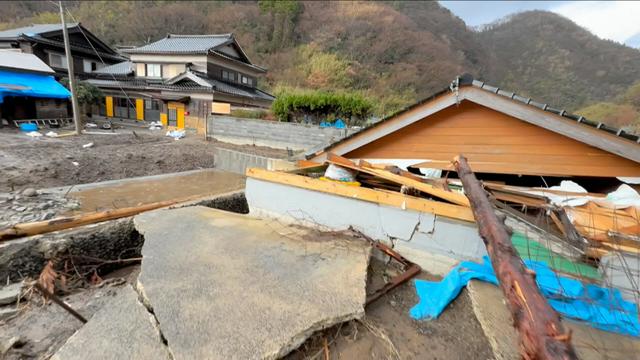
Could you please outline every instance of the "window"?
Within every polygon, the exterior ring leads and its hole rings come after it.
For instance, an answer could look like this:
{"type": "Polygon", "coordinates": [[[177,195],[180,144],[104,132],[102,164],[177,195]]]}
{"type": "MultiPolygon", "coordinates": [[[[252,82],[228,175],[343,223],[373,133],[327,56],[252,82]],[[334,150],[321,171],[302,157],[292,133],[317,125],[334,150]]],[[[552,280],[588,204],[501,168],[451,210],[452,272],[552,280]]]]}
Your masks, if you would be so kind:
{"type": "Polygon", "coordinates": [[[84,59],[83,62],[83,69],[85,73],[89,73],[94,71],[98,69],[98,64],[95,62],[90,60],[84,59]]]}
{"type": "Polygon", "coordinates": [[[168,111],[168,126],[177,126],[177,109],[173,109],[169,108],[168,111]]]}
{"type": "Polygon", "coordinates": [[[242,78],[242,84],[249,84],[249,78],[243,75],[242,78]]]}
{"type": "Polygon", "coordinates": [[[156,100],[151,100],[147,99],[144,101],[145,105],[145,109],[148,110],[155,110],[159,111],[160,109],[160,103],[156,100]]]}
{"type": "Polygon", "coordinates": [[[61,54],[49,53],[49,62],[51,67],[60,68],[67,68],[68,66],[67,60],[66,56],[61,54]]]}
{"type": "Polygon", "coordinates": [[[146,76],[149,77],[155,77],[160,78],[162,77],[161,66],[160,64],[146,64],[146,76]]]}
{"type": "Polygon", "coordinates": [[[222,70],[222,76],[223,80],[235,81],[235,75],[237,75],[233,72],[228,71],[226,70],[222,70]]]}

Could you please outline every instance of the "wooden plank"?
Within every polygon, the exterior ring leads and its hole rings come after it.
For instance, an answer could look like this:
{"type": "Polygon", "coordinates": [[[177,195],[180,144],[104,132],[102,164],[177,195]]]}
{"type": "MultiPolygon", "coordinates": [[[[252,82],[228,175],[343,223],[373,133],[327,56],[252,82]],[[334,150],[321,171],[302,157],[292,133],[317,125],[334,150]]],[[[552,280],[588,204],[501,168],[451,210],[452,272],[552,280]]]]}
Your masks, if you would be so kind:
{"type": "Polygon", "coordinates": [[[428,194],[455,204],[465,206],[469,206],[469,200],[463,194],[452,192],[437,188],[429,184],[423,183],[414,179],[394,174],[388,171],[359,166],[347,159],[329,152],[327,159],[328,162],[334,164],[346,167],[355,170],[377,176],[386,180],[394,182],[403,185],[411,187],[428,194]]]}
{"type": "Polygon", "coordinates": [[[475,220],[470,208],[411,196],[389,191],[345,185],[338,182],[320,180],[297,175],[280,172],[269,171],[264,169],[252,168],[247,169],[246,176],[252,178],[306,189],[350,198],[399,208],[430,213],[464,221],[474,222],[475,220]]]}
{"type": "MultiPolygon", "coordinates": [[[[405,150],[409,153],[416,154],[420,159],[421,155],[437,152],[450,154],[455,153],[484,154],[501,154],[508,153],[513,154],[538,155],[584,155],[588,156],[602,154],[607,154],[599,149],[586,147],[586,149],[569,144],[569,145],[564,144],[548,145],[543,147],[519,144],[515,145],[501,146],[471,145],[449,144],[450,145],[435,144],[425,141],[424,136],[421,143],[410,143],[403,139],[404,145],[408,148],[413,145],[417,145],[417,150],[413,151],[405,150]]],[[[376,158],[373,156],[367,156],[370,158],[376,158]]]]}
{"type": "Polygon", "coordinates": [[[318,167],[323,165],[322,163],[306,160],[299,160],[296,162],[296,166],[298,169],[302,169],[312,167],[318,167]]]}
{"type": "Polygon", "coordinates": [[[85,213],[73,216],[56,218],[49,220],[17,224],[11,227],[0,230],[0,242],[21,237],[42,234],[86,225],[135,215],[144,212],[174,205],[179,203],[191,201],[203,198],[202,194],[189,197],[169,200],[136,206],[97,212],[85,213]]]}
{"type": "MultiPolygon", "coordinates": [[[[554,176],[563,177],[568,175],[573,176],[585,176],[589,177],[594,176],[602,177],[629,176],[633,177],[640,176],[640,168],[628,167],[605,167],[583,166],[576,166],[556,164],[532,163],[520,163],[522,164],[506,163],[484,162],[468,161],[476,173],[495,173],[504,174],[533,175],[554,176]]],[[[450,162],[439,160],[418,163],[411,165],[412,167],[431,168],[454,171],[450,162]]]]}
{"type": "Polygon", "coordinates": [[[525,205],[529,207],[538,208],[544,208],[548,207],[547,201],[528,196],[509,193],[496,190],[490,191],[496,199],[503,201],[515,203],[525,205]]]}

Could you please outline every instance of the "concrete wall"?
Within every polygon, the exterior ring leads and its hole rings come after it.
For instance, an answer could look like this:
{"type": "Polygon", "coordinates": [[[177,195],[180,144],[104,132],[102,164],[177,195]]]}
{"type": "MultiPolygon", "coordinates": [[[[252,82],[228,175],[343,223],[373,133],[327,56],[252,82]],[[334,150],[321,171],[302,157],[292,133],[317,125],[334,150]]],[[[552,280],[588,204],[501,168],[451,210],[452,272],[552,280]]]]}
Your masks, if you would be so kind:
{"type": "Polygon", "coordinates": [[[460,260],[471,260],[480,261],[482,257],[487,254],[484,244],[478,233],[475,223],[460,221],[428,213],[402,209],[365,201],[249,178],[247,178],[245,192],[251,215],[256,217],[276,218],[285,223],[292,222],[307,226],[318,227],[324,230],[346,230],[351,226],[374,239],[384,241],[404,256],[433,274],[444,275],[460,260]]]}
{"type": "Polygon", "coordinates": [[[208,134],[217,140],[237,144],[248,144],[278,148],[289,148],[295,150],[306,150],[330,144],[355,131],[348,129],[320,128],[319,126],[261,120],[239,118],[217,115],[208,117],[208,134]]]}
{"type": "Polygon", "coordinates": [[[216,169],[237,173],[243,175],[246,173],[246,169],[254,167],[267,169],[270,170],[286,170],[291,169],[296,165],[293,163],[283,159],[276,159],[225,149],[217,148],[214,151],[214,165],[216,169]]]}

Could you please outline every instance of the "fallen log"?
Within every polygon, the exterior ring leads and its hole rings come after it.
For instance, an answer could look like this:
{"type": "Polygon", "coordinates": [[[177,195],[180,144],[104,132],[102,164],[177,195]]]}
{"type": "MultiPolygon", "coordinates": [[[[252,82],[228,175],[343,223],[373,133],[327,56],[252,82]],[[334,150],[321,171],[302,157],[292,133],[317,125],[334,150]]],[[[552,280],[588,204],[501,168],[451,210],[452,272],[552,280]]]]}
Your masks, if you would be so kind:
{"type": "Polygon", "coordinates": [[[551,307],[540,292],[535,281],[535,274],[526,268],[517,253],[510,240],[510,232],[504,224],[504,220],[499,220],[483,188],[470,168],[465,158],[461,155],[454,159],[453,164],[462,182],[478,226],[480,234],[485,244],[501,288],[504,294],[516,328],[520,335],[520,351],[523,359],[578,359],[571,343],[571,333],[564,330],[559,316],[551,307]]]}
{"type": "Polygon", "coordinates": [[[174,199],[131,207],[81,214],[73,216],[56,218],[50,220],[19,224],[0,230],[0,242],[17,238],[47,233],[110,220],[136,215],[142,212],[148,211],[202,198],[202,195],[179,199],[174,199]]]}

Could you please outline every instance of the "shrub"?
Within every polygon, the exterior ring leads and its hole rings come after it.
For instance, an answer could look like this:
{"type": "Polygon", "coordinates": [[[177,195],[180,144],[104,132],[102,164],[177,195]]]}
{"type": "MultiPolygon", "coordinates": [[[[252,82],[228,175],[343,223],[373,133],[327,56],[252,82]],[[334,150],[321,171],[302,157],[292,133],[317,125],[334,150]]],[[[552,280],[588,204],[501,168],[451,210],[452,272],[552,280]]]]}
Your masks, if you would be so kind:
{"type": "Polygon", "coordinates": [[[315,116],[326,116],[343,117],[350,124],[366,119],[371,113],[373,106],[372,102],[361,94],[356,92],[339,91],[338,92],[300,90],[283,90],[278,93],[275,100],[272,104],[272,111],[280,121],[290,121],[305,114],[315,116]]]}

